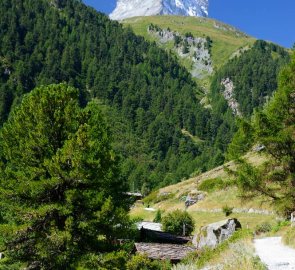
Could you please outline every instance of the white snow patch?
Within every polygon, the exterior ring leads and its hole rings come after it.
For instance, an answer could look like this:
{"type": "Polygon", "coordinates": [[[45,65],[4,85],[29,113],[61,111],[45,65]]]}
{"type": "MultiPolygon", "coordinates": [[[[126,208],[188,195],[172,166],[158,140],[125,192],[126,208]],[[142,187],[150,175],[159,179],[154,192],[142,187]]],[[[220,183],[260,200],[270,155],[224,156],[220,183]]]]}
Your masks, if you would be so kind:
{"type": "Polygon", "coordinates": [[[114,20],[121,20],[132,17],[140,16],[165,15],[176,15],[191,16],[195,16],[208,17],[208,12],[209,0],[117,0],[117,5],[114,11],[110,14],[110,18],[114,20]]]}

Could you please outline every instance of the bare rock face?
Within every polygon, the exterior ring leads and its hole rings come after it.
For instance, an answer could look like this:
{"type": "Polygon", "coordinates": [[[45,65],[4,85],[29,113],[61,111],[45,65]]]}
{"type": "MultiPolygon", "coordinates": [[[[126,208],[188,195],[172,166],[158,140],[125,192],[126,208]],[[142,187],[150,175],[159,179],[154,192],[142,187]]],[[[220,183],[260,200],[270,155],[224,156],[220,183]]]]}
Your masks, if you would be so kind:
{"type": "Polygon", "coordinates": [[[210,224],[201,228],[200,233],[195,236],[193,240],[193,244],[199,249],[202,249],[206,247],[213,248],[214,248],[225,240],[231,237],[236,230],[241,228],[241,224],[240,223],[237,219],[233,218],[234,219],[229,219],[225,220],[215,223],[210,224]]]}
{"type": "Polygon", "coordinates": [[[221,85],[225,86],[224,87],[223,97],[227,100],[228,105],[232,110],[234,115],[241,116],[243,116],[242,115],[239,109],[239,105],[237,101],[234,97],[234,85],[232,81],[230,78],[227,78],[222,80],[221,85]]]}
{"type": "Polygon", "coordinates": [[[110,18],[114,20],[121,20],[132,17],[141,16],[164,15],[174,15],[193,16],[197,16],[208,17],[208,10],[209,0],[118,0],[117,5],[114,11],[110,14],[110,18]]]}
{"type": "Polygon", "coordinates": [[[195,190],[193,191],[191,191],[186,197],[185,202],[185,206],[186,208],[199,202],[200,201],[204,200],[206,198],[206,194],[202,192],[195,190]]]}
{"type": "Polygon", "coordinates": [[[173,42],[174,43],[173,50],[179,57],[186,60],[191,63],[191,67],[190,72],[193,77],[198,79],[202,79],[210,76],[213,72],[213,65],[211,57],[211,44],[212,40],[207,38],[201,37],[195,37],[192,35],[187,36],[171,30],[169,28],[163,29],[156,25],[151,24],[148,28],[148,33],[158,40],[159,45],[165,44],[173,42]]]}

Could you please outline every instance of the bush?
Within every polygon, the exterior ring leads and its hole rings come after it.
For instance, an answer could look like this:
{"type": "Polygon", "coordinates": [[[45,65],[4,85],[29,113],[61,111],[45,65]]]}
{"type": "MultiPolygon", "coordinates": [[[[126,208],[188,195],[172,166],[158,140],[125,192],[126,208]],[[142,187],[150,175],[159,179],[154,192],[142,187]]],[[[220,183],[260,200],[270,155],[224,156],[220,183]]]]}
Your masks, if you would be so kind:
{"type": "Polygon", "coordinates": [[[174,211],[169,213],[163,218],[162,219],[163,231],[178,235],[183,235],[187,236],[192,234],[195,225],[193,219],[186,211],[176,210],[174,211]]]}
{"type": "Polygon", "coordinates": [[[288,220],[284,220],[282,221],[278,221],[272,228],[272,232],[276,233],[277,232],[283,228],[283,227],[290,226],[290,221],[288,220]]]}
{"type": "Polygon", "coordinates": [[[153,204],[166,200],[170,199],[174,197],[174,194],[172,193],[167,193],[159,194],[159,193],[158,189],[157,191],[154,191],[147,196],[143,199],[144,204],[147,205],[153,204]]]}
{"type": "Polygon", "coordinates": [[[149,259],[146,255],[138,254],[134,256],[127,262],[127,270],[167,270],[171,268],[169,262],[165,261],[153,261],[149,259]]]}
{"type": "Polygon", "coordinates": [[[222,189],[223,188],[227,185],[226,184],[222,179],[218,178],[214,178],[212,179],[208,179],[201,182],[198,187],[199,190],[207,192],[211,192],[222,189]]]}
{"type": "Polygon", "coordinates": [[[222,207],[222,210],[225,215],[226,216],[230,216],[233,212],[233,207],[228,207],[230,206],[226,205],[222,207]]]}
{"type": "Polygon", "coordinates": [[[114,252],[102,254],[96,254],[92,253],[82,256],[82,257],[78,263],[78,266],[74,269],[80,270],[101,269],[105,269],[122,270],[126,269],[125,267],[128,257],[128,256],[127,252],[123,251],[118,251],[120,252],[114,252]]]}
{"type": "Polygon", "coordinates": [[[260,224],[255,227],[255,231],[257,234],[270,232],[272,229],[272,227],[270,223],[268,222],[264,222],[260,224]]]}
{"type": "Polygon", "coordinates": [[[162,214],[161,210],[158,209],[157,211],[154,219],[153,222],[160,223],[162,219],[162,214]]]}
{"type": "Polygon", "coordinates": [[[285,244],[294,248],[295,248],[295,227],[291,227],[284,233],[283,238],[283,240],[284,244],[285,244]]]}
{"type": "Polygon", "coordinates": [[[148,205],[155,202],[158,196],[158,191],[154,191],[152,192],[143,199],[144,204],[147,205],[148,205]]]}

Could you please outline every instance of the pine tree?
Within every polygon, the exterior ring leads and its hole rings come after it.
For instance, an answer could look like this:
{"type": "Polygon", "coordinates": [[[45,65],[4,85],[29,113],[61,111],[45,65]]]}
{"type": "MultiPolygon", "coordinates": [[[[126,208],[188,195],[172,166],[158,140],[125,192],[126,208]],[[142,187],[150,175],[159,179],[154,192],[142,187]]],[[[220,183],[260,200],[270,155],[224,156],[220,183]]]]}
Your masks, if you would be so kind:
{"type": "Polygon", "coordinates": [[[3,127],[0,134],[0,170],[1,234],[4,239],[2,246],[8,258],[8,264],[17,261],[25,263],[33,269],[72,269],[81,256],[93,252],[97,253],[104,252],[116,236],[124,231],[124,224],[128,223],[126,212],[128,205],[124,203],[125,184],[119,178],[116,157],[111,149],[107,126],[95,103],[91,103],[83,110],[79,105],[79,95],[78,90],[62,84],[37,88],[24,97],[20,107],[15,109],[3,127]]]}

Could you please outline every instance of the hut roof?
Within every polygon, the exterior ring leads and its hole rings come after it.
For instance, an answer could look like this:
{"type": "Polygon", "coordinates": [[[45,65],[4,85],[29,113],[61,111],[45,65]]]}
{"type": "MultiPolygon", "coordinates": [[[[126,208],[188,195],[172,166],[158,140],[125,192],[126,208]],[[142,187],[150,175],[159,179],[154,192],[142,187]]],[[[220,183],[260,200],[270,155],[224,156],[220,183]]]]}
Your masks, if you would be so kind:
{"type": "Polygon", "coordinates": [[[126,192],[125,194],[129,196],[136,197],[143,197],[143,195],[141,193],[137,192],[126,192]]]}
{"type": "Polygon", "coordinates": [[[156,223],[152,222],[142,221],[143,222],[138,222],[136,225],[139,230],[143,228],[144,229],[146,229],[156,231],[162,231],[162,224],[160,223],[156,223]]]}
{"type": "Polygon", "coordinates": [[[158,231],[146,229],[142,227],[140,231],[140,237],[142,242],[164,243],[171,244],[187,244],[192,239],[189,237],[179,236],[175,235],[165,232],[158,231]]]}
{"type": "Polygon", "coordinates": [[[173,262],[178,262],[188,255],[191,251],[192,252],[197,250],[193,247],[184,245],[169,244],[147,243],[135,243],[135,247],[137,252],[142,254],[146,254],[150,259],[164,260],[169,260],[173,262]]]}

